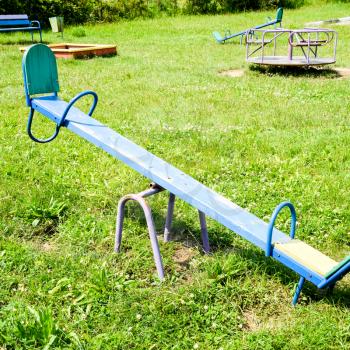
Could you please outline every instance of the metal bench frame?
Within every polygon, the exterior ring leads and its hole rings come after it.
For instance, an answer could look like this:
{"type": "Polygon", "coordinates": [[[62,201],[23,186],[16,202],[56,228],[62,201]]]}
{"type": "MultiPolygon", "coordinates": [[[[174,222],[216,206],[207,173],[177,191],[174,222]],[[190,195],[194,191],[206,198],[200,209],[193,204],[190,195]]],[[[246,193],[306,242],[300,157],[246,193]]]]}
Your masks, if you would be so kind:
{"type": "Polygon", "coordinates": [[[17,15],[0,15],[0,33],[12,32],[23,31],[29,31],[31,35],[32,42],[34,43],[33,32],[38,31],[40,36],[40,42],[42,42],[42,31],[41,27],[40,22],[36,20],[30,21],[27,15],[23,14],[17,15]]]}

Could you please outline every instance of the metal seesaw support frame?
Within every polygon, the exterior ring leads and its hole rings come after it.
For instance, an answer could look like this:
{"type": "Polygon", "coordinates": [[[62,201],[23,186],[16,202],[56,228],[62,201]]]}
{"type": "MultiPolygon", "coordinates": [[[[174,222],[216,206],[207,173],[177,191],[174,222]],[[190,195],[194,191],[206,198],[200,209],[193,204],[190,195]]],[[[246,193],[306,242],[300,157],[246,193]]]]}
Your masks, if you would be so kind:
{"type": "MultiPolygon", "coordinates": [[[[146,198],[164,191],[165,189],[155,183],[151,183],[150,188],[137,194],[127,194],[121,198],[118,204],[118,208],[116,222],[115,244],[114,251],[118,253],[121,246],[123,226],[125,214],[125,207],[127,202],[131,200],[138,202],[143,210],[145,216],[153,253],[155,263],[159,279],[164,280],[164,272],[162,260],[154,222],[150,206],[148,204],[145,200],[146,198]]],[[[167,213],[164,232],[164,242],[168,242],[172,224],[175,199],[175,195],[170,192],[167,213]]],[[[209,254],[210,249],[205,214],[198,210],[200,223],[203,248],[204,253],[209,254]]]]}
{"type": "MultiPolygon", "coordinates": [[[[58,125],[64,127],[118,159],[153,182],[152,188],[137,194],[132,194],[125,196],[120,200],[117,220],[116,247],[117,252],[121,243],[125,204],[130,200],[135,200],[140,204],[145,214],[150,235],[154,257],[160,279],[165,278],[154,224],[150,208],[144,198],[165,190],[170,192],[165,229],[165,241],[169,240],[169,234],[171,226],[176,196],[198,210],[202,233],[204,251],[208,253],[209,245],[205,217],[208,216],[261,249],[276,260],[298,274],[300,278],[298,288],[295,293],[294,304],[297,300],[305,280],[309,281],[321,289],[333,285],[350,271],[350,256],[345,257],[341,262],[337,262],[303,242],[294,239],[295,216],[292,220],[290,236],[273,227],[275,218],[281,208],[288,205],[293,217],[293,209],[291,204],[283,203],[276,208],[269,225],[265,222],[241,207],[145,149],[139,146],[112,129],[91,117],[92,108],[88,115],[72,105],[76,99],[68,103],[57,96],[59,89],[56,59],[52,51],[44,45],[38,44],[30,47],[25,53],[22,64],[27,105],[40,113],[58,125]]],[[[45,141],[34,138],[36,142],[45,141]]]]}

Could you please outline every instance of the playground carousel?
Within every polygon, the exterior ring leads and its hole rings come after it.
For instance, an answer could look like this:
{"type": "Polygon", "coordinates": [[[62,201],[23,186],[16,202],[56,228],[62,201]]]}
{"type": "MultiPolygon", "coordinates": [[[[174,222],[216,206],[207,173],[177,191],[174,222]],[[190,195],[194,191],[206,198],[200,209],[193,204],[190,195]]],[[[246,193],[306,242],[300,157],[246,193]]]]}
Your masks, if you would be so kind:
{"type": "Polygon", "coordinates": [[[336,63],[337,32],[329,29],[310,28],[300,29],[290,29],[276,28],[267,30],[259,29],[251,29],[246,32],[246,61],[253,64],[271,66],[318,66],[336,63]]]}

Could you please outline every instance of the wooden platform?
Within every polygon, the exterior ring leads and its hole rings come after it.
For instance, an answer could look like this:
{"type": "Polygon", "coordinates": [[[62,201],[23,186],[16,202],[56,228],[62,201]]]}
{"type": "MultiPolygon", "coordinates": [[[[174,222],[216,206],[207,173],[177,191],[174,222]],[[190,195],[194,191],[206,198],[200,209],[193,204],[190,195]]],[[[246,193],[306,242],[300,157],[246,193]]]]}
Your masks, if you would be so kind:
{"type": "MultiPolygon", "coordinates": [[[[106,45],[92,44],[62,43],[57,44],[52,44],[48,45],[54,53],[57,58],[79,58],[97,56],[109,56],[117,54],[117,50],[115,45],[106,45]]],[[[23,52],[28,48],[22,47],[19,49],[23,52]]]]}
{"type": "Polygon", "coordinates": [[[295,239],[285,243],[275,243],[274,247],[280,251],[286,254],[304,266],[317,273],[324,276],[331,270],[339,263],[335,261],[309,245],[299,240],[295,239]]]}

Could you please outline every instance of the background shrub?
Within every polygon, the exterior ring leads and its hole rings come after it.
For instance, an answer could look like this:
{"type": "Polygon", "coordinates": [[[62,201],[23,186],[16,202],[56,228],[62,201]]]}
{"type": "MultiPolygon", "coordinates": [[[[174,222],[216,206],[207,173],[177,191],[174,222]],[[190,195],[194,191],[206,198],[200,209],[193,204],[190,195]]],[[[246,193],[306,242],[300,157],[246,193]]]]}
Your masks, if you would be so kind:
{"type": "Polygon", "coordinates": [[[88,22],[109,22],[121,19],[133,19],[139,17],[155,17],[163,14],[170,15],[174,15],[178,13],[193,14],[214,14],[245,11],[248,10],[271,9],[281,6],[288,8],[294,8],[302,6],[305,0],[45,0],[31,1],[9,0],[1,0],[0,5],[0,14],[8,14],[25,13],[29,15],[31,19],[38,19],[44,27],[49,25],[48,18],[54,16],[63,16],[66,24],[80,24],[88,22]]]}
{"type": "Polygon", "coordinates": [[[55,16],[63,16],[66,24],[77,24],[86,22],[90,19],[96,0],[47,0],[31,1],[9,0],[1,0],[0,5],[0,14],[27,14],[31,20],[36,19],[40,21],[43,26],[48,26],[49,22],[48,18],[55,16]]]}
{"type": "Polygon", "coordinates": [[[215,14],[233,12],[238,12],[250,10],[272,9],[273,8],[277,9],[278,7],[291,8],[296,8],[300,7],[304,4],[304,0],[208,0],[187,0],[184,7],[184,12],[190,14],[215,14]]]}
{"type": "Polygon", "coordinates": [[[75,37],[85,37],[86,35],[85,29],[83,27],[77,26],[79,27],[75,27],[72,31],[72,35],[75,37]]]}

